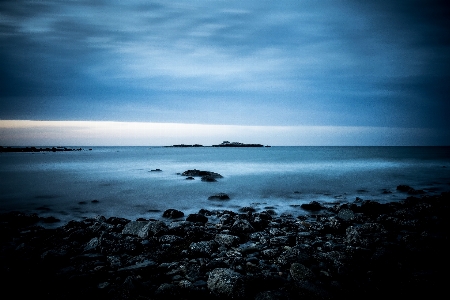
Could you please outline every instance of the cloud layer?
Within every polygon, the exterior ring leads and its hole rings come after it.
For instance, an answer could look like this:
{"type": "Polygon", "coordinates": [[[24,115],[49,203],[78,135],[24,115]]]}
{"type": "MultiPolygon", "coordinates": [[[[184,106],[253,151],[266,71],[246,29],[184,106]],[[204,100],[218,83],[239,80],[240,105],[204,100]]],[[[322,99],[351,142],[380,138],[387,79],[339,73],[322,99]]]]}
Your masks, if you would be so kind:
{"type": "Polygon", "coordinates": [[[446,115],[450,108],[449,100],[450,38],[450,11],[444,1],[350,1],[134,1],[19,1],[0,2],[0,119],[90,120],[170,122],[247,125],[318,126],[358,126],[428,128],[442,129],[450,127],[450,122],[446,115]]]}

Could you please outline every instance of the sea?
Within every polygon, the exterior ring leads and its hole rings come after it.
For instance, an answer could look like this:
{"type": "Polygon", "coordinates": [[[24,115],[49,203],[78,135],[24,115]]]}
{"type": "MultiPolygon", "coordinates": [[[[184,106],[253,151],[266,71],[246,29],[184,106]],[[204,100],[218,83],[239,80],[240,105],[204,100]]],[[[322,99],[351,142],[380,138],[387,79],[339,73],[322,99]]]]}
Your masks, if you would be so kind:
{"type": "Polygon", "coordinates": [[[78,220],[99,215],[107,217],[121,217],[133,220],[140,218],[162,219],[163,212],[170,208],[182,211],[186,214],[197,213],[200,209],[237,211],[243,207],[252,207],[259,211],[270,209],[279,214],[287,213],[296,216],[308,213],[301,208],[301,204],[317,201],[326,205],[334,203],[352,202],[358,199],[385,202],[404,200],[408,195],[395,189],[399,185],[407,185],[432,195],[450,191],[450,147],[262,147],[258,148],[186,147],[82,147],[81,151],[25,153],[0,153],[0,213],[15,211],[38,214],[43,217],[51,216],[61,219],[60,223],[45,226],[60,226],[71,220],[78,220]],[[182,172],[193,169],[215,172],[224,176],[215,182],[204,182],[198,177],[188,181],[182,172]],[[225,192],[230,200],[208,200],[209,196],[225,192]]]}

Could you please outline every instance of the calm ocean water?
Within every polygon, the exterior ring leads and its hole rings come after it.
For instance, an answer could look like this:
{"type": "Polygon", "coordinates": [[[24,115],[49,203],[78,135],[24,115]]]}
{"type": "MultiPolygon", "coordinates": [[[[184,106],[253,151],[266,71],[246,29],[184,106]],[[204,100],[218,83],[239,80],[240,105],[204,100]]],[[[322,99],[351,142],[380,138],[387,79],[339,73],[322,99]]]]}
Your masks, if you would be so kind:
{"type": "Polygon", "coordinates": [[[280,213],[287,212],[296,216],[305,212],[298,205],[315,200],[325,202],[352,201],[359,197],[365,200],[394,201],[402,200],[408,195],[396,191],[396,185],[407,184],[416,189],[423,189],[432,194],[450,190],[450,147],[282,147],[260,148],[210,148],[120,147],[94,147],[92,151],[87,151],[88,147],[83,147],[86,151],[46,153],[0,153],[0,212],[15,210],[38,213],[42,216],[55,216],[64,221],[98,215],[123,217],[133,219],[140,217],[149,218],[160,218],[164,210],[170,208],[179,209],[187,214],[197,212],[200,208],[236,210],[244,206],[252,206],[261,211],[269,207],[280,213]],[[224,177],[213,183],[203,182],[198,178],[191,181],[178,174],[189,169],[205,170],[220,173],[224,177]],[[210,201],[207,197],[220,192],[227,193],[231,199],[227,201],[210,201]],[[158,167],[163,172],[151,172],[158,167]]]}

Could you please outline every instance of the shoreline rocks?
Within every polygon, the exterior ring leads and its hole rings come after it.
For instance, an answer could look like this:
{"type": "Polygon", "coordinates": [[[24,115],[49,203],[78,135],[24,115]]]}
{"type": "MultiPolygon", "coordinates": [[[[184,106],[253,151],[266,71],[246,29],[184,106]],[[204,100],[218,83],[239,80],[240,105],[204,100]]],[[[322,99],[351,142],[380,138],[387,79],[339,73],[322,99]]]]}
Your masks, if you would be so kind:
{"type": "Polygon", "coordinates": [[[51,298],[152,299],[175,298],[182,299],[301,299],[356,299],[390,297],[415,297],[422,295],[432,298],[446,291],[446,274],[448,270],[448,240],[450,192],[438,196],[414,195],[401,201],[382,204],[374,201],[362,200],[318,207],[314,202],[310,214],[295,216],[285,214],[277,215],[245,209],[238,212],[201,210],[184,218],[183,212],[171,208],[164,212],[165,221],[139,219],[134,221],[116,217],[107,218],[100,216],[79,221],[72,221],[55,229],[46,229],[37,225],[40,219],[37,215],[10,213],[0,215],[0,261],[3,292],[20,297],[31,295],[51,298]]]}

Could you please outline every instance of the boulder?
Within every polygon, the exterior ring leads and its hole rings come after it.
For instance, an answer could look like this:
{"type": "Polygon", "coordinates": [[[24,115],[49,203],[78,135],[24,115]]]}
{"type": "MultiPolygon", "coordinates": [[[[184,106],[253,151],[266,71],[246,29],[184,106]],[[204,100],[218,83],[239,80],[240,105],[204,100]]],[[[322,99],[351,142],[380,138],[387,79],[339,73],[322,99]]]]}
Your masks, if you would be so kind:
{"type": "Polygon", "coordinates": [[[186,221],[192,222],[196,222],[205,223],[208,221],[208,218],[205,216],[201,214],[189,214],[187,218],[186,217],[186,221]]]}
{"type": "Polygon", "coordinates": [[[138,235],[140,231],[147,223],[148,222],[140,221],[132,221],[128,223],[127,223],[123,229],[122,232],[123,235],[131,235],[138,236],[138,235]]]}
{"type": "Polygon", "coordinates": [[[239,242],[239,237],[231,235],[225,234],[217,234],[215,237],[215,241],[219,244],[227,247],[236,246],[239,242]]]}
{"type": "Polygon", "coordinates": [[[308,204],[302,204],[301,206],[304,210],[317,211],[324,209],[324,208],[320,203],[316,201],[313,201],[308,204]]]}
{"type": "Polygon", "coordinates": [[[355,217],[355,215],[352,210],[348,209],[341,209],[338,213],[337,217],[342,220],[346,221],[350,221],[354,219],[355,217]]]}
{"type": "Polygon", "coordinates": [[[163,217],[167,218],[174,219],[180,218],[184,216],[184,213],[178,210],[174,209],[168,209],[163,213],[163,217]]]}
{"type": "Polygon", "coordinates": [[[239,219],[234,222],[231,228],[231,231],[237,234],[241,234],[250,233],[254,232],[255,230],[253,227],[247,220],[243,219],[239,219]]]}
{"type": "Polygon", "coordinates": [[[314,275],[310,269],[299,263],[293,263],[290,268],[290,273],[293,279],[297,281],[301,281],[308,280],[312,279],[314,275]]]}
{"type": "Polygon", "coordinates": [[[211,255],[215,247],[215,245],[214,241],[202,241],[194,243],[196,242],[190,244],[189,248],[190,252],[193,256],[208,257],[208,259],[211,255]]]}
{"type": "Polygon", "coordinates": [[[217,296],[231,298],[245,298],[245,287],[243,277],[238,273],[230,269],[226,268],[218,268],[211,271],[208,278],[207,282],[207,286],[211,293],[217,296]]]}
{"type": "Polygon", "coordinates": [[[149,221],[140,231],[139,229],[138,236],[141,238],[147,238],[151,236],[160,236],[165,234],[168,232],[168,228],[166,224],[164,222],[160,221],[149,221]]]}

